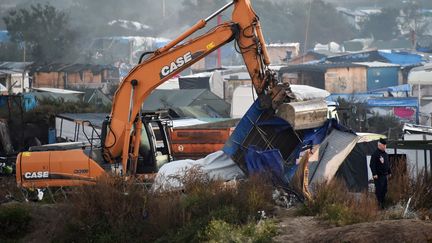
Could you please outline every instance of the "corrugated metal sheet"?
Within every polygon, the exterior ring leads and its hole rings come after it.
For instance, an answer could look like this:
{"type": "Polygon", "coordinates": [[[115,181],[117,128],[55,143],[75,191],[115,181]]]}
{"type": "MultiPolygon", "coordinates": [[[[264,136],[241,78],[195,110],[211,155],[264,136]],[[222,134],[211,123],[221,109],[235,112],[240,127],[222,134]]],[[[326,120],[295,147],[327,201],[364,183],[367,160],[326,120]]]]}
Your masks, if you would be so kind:
{"type": "Polygon", "coordinates": [[[103,71],[104,70],[113,70],[118,69],[111,65],[104,65],[86,64],[82,64],[76,63],[72,64],[58,63],[50,63],[52,64],[44,65],[35,65],[30,68],[34,72],[78,72],[86,70],[90,70],[92,73],[97,74],[103,71]]]}
{"type": "Polygon", "coordinates": [[[37,91],[48,92],[60,94],[84,94],[84,92],[72,90],[61,89],[55,88],[32,88],[32,89],[37,91]]]}
{"type": "Polygon", "coordinates": [[[83,121],[89,121],[93,124],[92,125],[98,128],[101,128],[103,120],[110,114],[107,113],[64,113],[57,115],[57,117],[71,121],[78,123],[82,122],[83,121]]]}
{"type": "Polygon", "coordinates": [[[357,62],[354,64],[363,65],[369,67],[400,67],[400,65],[396,64],[382,62],[374,61],[372,62],[357,62]]]}
{"type": "Polygon", "coordinates": [[[289,65],[285,67],[280,68],[279,73],[281,73],[293,71],[318,71],[325,72],[327,69],[332,68],[353,67],[364,67],[364,65],[348,62],[335,62],[333,63],[323,63],[307,64],[289,65]]]}
{"type": "Polygon", "coordinates": [[[11,70],[17,72],[22,72],[28,68],[32,63],[33,62],[0,62],[0,70],[11,70]]]}

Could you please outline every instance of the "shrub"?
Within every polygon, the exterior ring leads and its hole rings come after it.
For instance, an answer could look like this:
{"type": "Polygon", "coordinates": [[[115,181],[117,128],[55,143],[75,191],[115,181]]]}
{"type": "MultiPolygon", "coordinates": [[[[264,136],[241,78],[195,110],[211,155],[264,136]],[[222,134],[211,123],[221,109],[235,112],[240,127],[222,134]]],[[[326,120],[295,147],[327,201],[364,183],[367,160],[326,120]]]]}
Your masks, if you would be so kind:
{"type": "Polygon", "coordinates": [[[412,180],[410,197],[411,195],[412,197],[412,208],[423,211],[428,210],[432,210],[432,179],[431,175],[427,175],[423,172],[424,173],[420,173],[417,177],[412,180]]]}
{"type": "MultiPolygon", "coordinates": [[[[429,216],[429,213],[432,208],[432,177],[428,175],[424,171],[416,175],[412,172],[408,174],[409,168],[407,169],[403,163],[397,163],[392,172],[392,177],[389,181],[388,189],[389,189],[387,197],[388,197],[388,202],[392,205],[399,206],[405,208],[410,197],[411,199],[410,208],[416,211],[420,212],[420,214],[425,216],[429,216]],[[413,175],[411,177],[408,175],[413,175]]],[[[399,217],[403,217],[401,212],[399,217]]]]}
{"type": "Polygon", "coordinates": [[[334,180],[329,183],[326,182],[314,185],[314,192],[312,200],[305,202],[305,204],[298,209],[298,213],[302,215],[317,216],[331,223],[339,226],[377,220],[378,212],[377,204],[375,200],[375,197],[366,193],[350,193],[344,183],[338,180],[334,180]]]}
{"type": "Polygon", "coordinates": [[[26,207],[20,204],[9,204],[0,206],[0,224],[1,228],[0,233],[0,239],[16,239],[21,237],[28,232],[31,219],[30,210],[26,207]]]}
{"type": "Polygon", "coordinates": [[[79,187],[74,189],[71,194],[69,207],[71,212],[69,222],[66,227],[65,234],[59,237],[67,239],[81,241],[122,241],[122,239],[129,240],[147,240],[144,230],[146,212],[145,208],[147,201],[147,191],[143,186],[132,181],[126,181],[120,177],[103,177],[98,181],[96,185],[79,187]]]}
{"type": "Polygon", "coordinates": [[[150,191],[133,180],[125,181],[119,177],[109,177],[103,178],[94,186],[84,186],[73,190],[68,206],[69,216],[68,222],[63,235],[59,235],[55,238],[67,241],[126,241],[187,242],[195,242],[200,240],[211,220],[219,220],[231,225],[255,224],[256,213],[260,210],[270,210],[271,200],[271,187],[264,185],[263,180],[254,179],[239,183],[238,188],[225,186],[223,182],[210,179],[198,171],[191,170],[182,180],[184,187],[184,191],[150,191]]]}

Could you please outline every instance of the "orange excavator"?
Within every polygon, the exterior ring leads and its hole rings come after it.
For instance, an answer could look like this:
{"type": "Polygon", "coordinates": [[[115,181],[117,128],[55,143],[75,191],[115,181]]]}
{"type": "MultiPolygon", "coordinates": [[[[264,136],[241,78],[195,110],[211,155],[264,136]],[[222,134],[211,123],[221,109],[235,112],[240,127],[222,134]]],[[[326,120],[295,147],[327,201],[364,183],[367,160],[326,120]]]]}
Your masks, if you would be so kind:
{"type": "MultiPolygon", "coordinates": [[[[292,93],[288,85],[278,83],[274,73],[269,67],[270,63],[258,17],[251,6],[250,0],[233,0],[205,19],[200,20],[192,27],[165,46],[152,52],[144,53],[141,57],[139,62],[122,81],[114,96],[111,114],[104,122],[102,127],[100,147],[92,144],[57,144],[35,147],[19,154],[16,163],[16,179],[19,186],[26,187],[53,187],[82,185],[94,183],[100,176],[109,173],[116,173],[126,176],[139,176],[143,175],[140,164],[146,162],[146,156],[139,151],[147,141],[155,139],[148,136],[143,139],[143,134],[149,134],[142,130],[150,129],[144,124],[162,124],[155,117],[141,112],[141,105],[154,89],[167,80],[206,56],[220,47],[234,40],[241,53],[255,89],[261,102],[262,108],[273,109],[285,102],[289,102],[292,93]],[[233,5],[232,20],[218,25],[206,33],[197,37],[185,40],[198,30],[204,28],[209,21],[233,5]]],[[[162,126],[160,132],[164,134],[162,126]]]]}

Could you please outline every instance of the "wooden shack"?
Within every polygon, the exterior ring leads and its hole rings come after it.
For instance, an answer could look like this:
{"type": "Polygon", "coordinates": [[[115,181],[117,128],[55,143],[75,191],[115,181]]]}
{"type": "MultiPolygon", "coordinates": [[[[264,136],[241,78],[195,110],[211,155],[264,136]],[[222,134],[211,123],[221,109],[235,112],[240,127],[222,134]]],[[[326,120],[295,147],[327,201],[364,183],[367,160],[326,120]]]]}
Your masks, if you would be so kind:
{"type": "Polygon", "coordinates": [[[344,63],[324,63],[308,64],[290,65],[279,70],[279,76],[283,82],[288,82],[292,84],[299,84],[312,86],[318,88],[324,89],[331,93],[335,93],[346,94],[372,91],[377,89],[395,86],[402,84],[400,66],[398,65],[380,62],[359,62],[355,63],[349,62],[344,63]]]}
{"type": "Polygon", "coordinates": [[[106,65],[78,64],[48,64],[50,65],[37,66],[33,66],[31,70],[33,78],[33,87],[37,88],[44,87],[65,89],[69,89],[73,88],[77,89],[90,88],[101,88],[104,83],[113,82],[119,82],[119,74],[118,69],[112,66],[106,65]]]}

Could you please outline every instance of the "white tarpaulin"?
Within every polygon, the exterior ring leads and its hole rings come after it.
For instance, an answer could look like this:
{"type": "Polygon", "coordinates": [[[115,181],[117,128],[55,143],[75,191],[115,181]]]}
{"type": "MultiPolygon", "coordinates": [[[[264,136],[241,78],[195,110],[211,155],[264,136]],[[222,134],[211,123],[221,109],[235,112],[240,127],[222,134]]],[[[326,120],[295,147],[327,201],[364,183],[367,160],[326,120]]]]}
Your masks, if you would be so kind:
{"type": "Polygon", "coordinates": [[[0,85],[0,92],[7,92],[8,91],[6,87],[1,84],[0,85]]]}
{"type": "Polygon", "coordinates": [[[323,182],[324,181],[330,181],[335,175],[337,171],[345,159],[349,154],[352,150],[360,138],[360,137],[354,134],[346,132],[342,132],[337,130],[333,130],[325,139],[320,145],[318,154],[319,152],[318,161],[310,161],[310,169],[309,173],[310,179],[310,184],[323,182]]]}
{"type": "Polygon", "coordinates": [[[196,167],[211,179],[227,181],[240,178],[244,178],[244,174],[234,161],[226,154],[222,151],[217,151],[208,155],[204,158],[197,160],[190,160],[190,159],[174,161],[163,165],[159,170],[152,188],[155,190],[177,190],[182,188],[183,186],[181,179],[185,176],[190,169],[196,167]]]}
{"type": "Polygon", "coordinates": [[[424,66],[418,67],[411,69],[411,70],[408,77],[408,82],[409,84],[418,85],[432,85],[432,64],[427,64],[424,66]]]}

